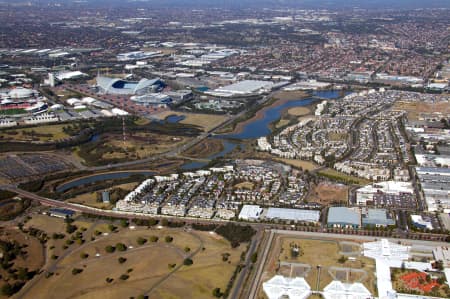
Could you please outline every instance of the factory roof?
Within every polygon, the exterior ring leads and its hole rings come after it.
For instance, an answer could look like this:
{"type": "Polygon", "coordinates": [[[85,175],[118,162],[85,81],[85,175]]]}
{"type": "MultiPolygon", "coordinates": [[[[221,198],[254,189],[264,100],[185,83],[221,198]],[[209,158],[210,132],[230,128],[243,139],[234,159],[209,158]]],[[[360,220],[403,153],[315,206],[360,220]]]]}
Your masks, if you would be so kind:
{"type": "Polygon", "coordinates": [[[228,96],[239,95],[243,95],[257,93],[264,91],[269,91],[273,87],[274,83],[269,81],[249,80],[245,80],[236,83],[218,88],[212,91],[205,92],[214,95],[228,96]]]}
{"type": "Polygon", "coordinates": [[[370,184],[358,189],[358,192],[367,193],[378,193],[376,192],[381,191],[384,193],[394,194],[399,193],[413,193],[413,188],[411,182],[393,181],[383,181],[385,182],[380,182],[372,184],[370,184]]]}
{"type": "Polygon", "coordinates": [[[240,220],[241,219],[250,220],[254,220],[259,218],[263,210],[260,206],[256,205],[244,205],[239,215],[240,220]]]}
{"type": "Polygon", "coordinates": [[[311,210],[294,209],[280,208],[269,208],[267,213],[265,217],[271,219],[281,219],[285,220],[304,221],[312,221],[316,222],[319,221],[320,213],[319,211],[311,210]]]}
{"type": "Polygon", "coordinates": [[[366,213],[363,216],[362,221],[364,225],[382,225],[386,226],[395,224],[395,221],[391,218],[389,218],[386,210],[384,209],[368,209],[366,213]]]}
{"type": "Polygon", "coordinates": [[[355,225],[360,225],[360,213],[353,209],[352,209],[345,207],[330,207],[328,213],[328,223],[345,223],[355,225]]]}

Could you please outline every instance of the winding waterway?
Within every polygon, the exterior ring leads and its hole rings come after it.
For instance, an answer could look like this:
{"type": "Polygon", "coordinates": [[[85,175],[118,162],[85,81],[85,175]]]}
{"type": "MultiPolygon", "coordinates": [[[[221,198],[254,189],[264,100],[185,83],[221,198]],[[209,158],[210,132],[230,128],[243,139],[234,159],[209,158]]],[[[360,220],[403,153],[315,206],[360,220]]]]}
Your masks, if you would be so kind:
{"type": "MultiPolygon", "coordinates": [[[[203,158],[207,160],[211,160],[222,157],[231,152],[239,145],[239,141],[234,141],[231,139],[246,140],[266,136],[271,133],[270,124],[280,118],[284,110],[295,107],[300,107],[309,105],[317,99],[310,97],[309,98],[287,101],[281,104],[270,107],[266,109],[261,117],[249,122],[243,126],[242,130],[238,133],[223,135],[218,135],[210,138],[216,138],[222,140],[224,148],[218,152],[203,158]]],[[[72,188],[91,183],[113,179],[124,179],[137,174],[149,176],[155,173],[148,171],[141,171],[137,172],[129,171],[120,171],[100,174],[89,176],[78,179],[59,185],[56,189],[57,192],[64,192],[72,188]]],[[[340,91],[333,90],[331,91],[321,91],[313,92],[312,95],[316,97],[330,99],[339,99],[340,91]]],[[[205,161],[192,161],[184,163],[181,167],[182,170],[193,170],[205,167],[209,163],[205,161]]],[[[171,115],[163,121],[175,123],[185,118],[183,116],[171,115]]]]}

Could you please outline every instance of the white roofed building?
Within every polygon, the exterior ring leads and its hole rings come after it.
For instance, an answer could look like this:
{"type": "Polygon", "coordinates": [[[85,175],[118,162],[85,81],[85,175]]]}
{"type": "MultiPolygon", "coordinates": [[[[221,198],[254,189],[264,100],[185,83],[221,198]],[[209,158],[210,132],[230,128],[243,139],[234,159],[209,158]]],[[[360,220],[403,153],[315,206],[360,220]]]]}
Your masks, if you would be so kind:
{"type": "Polygon", "coordinates": [[[260,206],[256,205],[244,205],[239,215],[239,219],[248,220],[253,221],[259,219],[263,211],[263,210],[260,206]]]}
{"type": "Polygon", "coordinates": [[[300,277],[292,278],[288,278],[280,275],[276,275],[268,281],[263,283],[263,289],[265,293],[269,299],[278,299],[282,298],[297,299],[305,299],[309,297],[311,293],[311,289],[309,285],[304,278],[300,277]]]}
{"type": "Polygon", "coordinates": [[[343,283],[338,280],[333,281],[324,288],[323,297],[326,299],[364,299],[373,298],[369,290],[361,283],[343,283]]]}

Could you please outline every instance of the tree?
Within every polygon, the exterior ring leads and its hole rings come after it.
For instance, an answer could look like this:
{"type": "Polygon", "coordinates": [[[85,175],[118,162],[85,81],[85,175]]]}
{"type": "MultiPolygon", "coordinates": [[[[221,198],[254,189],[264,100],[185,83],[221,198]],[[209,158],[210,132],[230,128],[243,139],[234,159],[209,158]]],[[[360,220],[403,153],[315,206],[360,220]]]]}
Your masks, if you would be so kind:
{"type": "Polygon", "coordinates": [[[218,298],[222,297],[223,293],[221,292],[220,288],[216,288],[212,291],[214,292],[212,293],[214,297],[218,298]]]}
{"type": "Polygon", "coordinates": [[[341,256],[338,260],[338,262],[342,264],[346,262],[347,258],[345,256],[341,256]]]}
{"type": "Polygon", "coordinates": [[[165,242],[170,243],[173,241],[173,237],[169,236],[166,236],[165,238],[165,242]]]}
{"type": "Polygon", "coordinates": [[[156,236],[152,236],[149,238],[150,242],[157,242],[159,238],[156,236]]]}
{"type": "Polygon", "coordinates": [[[121,243],[117,243],[116,245],[116,249],[119,251],[126,251],[127,247],[125,244],[121,243]]]}
{"type": "Polygon", "coordinates": [[[125,228],[129,226],[129,222],[125,219],[121,219],[120,222],[121,227],[125,228]]]}
{"type": "Polygon", "coordinates": [[[187,258],[185,259],[184,259],[183,263],[185,266],[189,266],[193,264],[193,263],[192,259],[188,258],[187,258]]]}
{"type": "Polygon", "coordinates": [[[114,247],[110,245],[109,245],[105,247],[105,251],[109,253],[113,253],[115,251],[115,247],[114,247]]]}
{"type": "Polygon", "coordinates": [[[66,232],[70,234],[76,231],[77,230],[77,226],[73,225],[68,223],[66,227],[66,232]]]}
{"type": "Polygon", "coordinates": [[[257,256],[257,252],[254,252],[251,257],[251,261],[252,263],[256,263],[258,255],[257,256]]]}
{"type": "Polygon", "coordinates": [[[83,252],[83,253],[80,254],[80,256],[82,259],[86,259],[89,255],[89,254],[83,252]]]}
{"type": "Polygon", "coordinates": [[[127,261],[127,259],[123,257],[119,257],[118,260],[119,263],[122,264],[127,261]]]}
{"type": "Polygon", "coordinates": [[[139,237],[137,239],[137,243],[140,245],[144,245],[147,241],[145,238],[139,237]]]}
{"type": "Polygon", "coordinates": [[[114,232],[116,229],[116,228],[113,224],[109,224],[108,227],[108,228],[110,232],[114,232]]]}
{"type": "Polygon", "coordinates": [[[77,268],[73,268],[72,270],[72,274],[75,275],[76,275],[82,272],[83,270],[84,269],[77,268]]]}
{"type": "Polygon", "coordinates": [[[121,280],[127,280],[129,277],[130,276],[126,274],[122,274],[120,277],[121,280]]]}
{"type": "Polygon", "coordinates": [[[191,249],[190,248],[186,246],[184,249],[184,250],[186,253],[191,251],[191,249]]]}
{"type": "Polygon", "coordinates": [[[10,296],[14,294],[15,293],[12,285],[8,283],[7,283],[3,285],[1,289],[1,293],[4,295],[9,297],[10,296]]]}

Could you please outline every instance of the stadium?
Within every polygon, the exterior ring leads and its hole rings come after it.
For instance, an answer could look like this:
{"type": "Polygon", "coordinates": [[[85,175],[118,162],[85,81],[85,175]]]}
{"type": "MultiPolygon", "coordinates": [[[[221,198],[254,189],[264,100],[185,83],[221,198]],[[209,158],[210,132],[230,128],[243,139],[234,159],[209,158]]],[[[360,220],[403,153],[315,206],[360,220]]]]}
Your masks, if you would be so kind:
{"type": "Polygon", "coordinates": [[[165,86],[162,80],[158,78],[152,79],[151,80],[144,78],[139,81],[129,81],[117,78],[113,78],[98,76],[96,79],[97,83],[98,91],[101,94],[126,95],[142,95],[150,93],[159,91],[165,86]]]}

